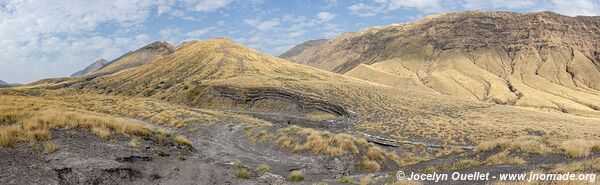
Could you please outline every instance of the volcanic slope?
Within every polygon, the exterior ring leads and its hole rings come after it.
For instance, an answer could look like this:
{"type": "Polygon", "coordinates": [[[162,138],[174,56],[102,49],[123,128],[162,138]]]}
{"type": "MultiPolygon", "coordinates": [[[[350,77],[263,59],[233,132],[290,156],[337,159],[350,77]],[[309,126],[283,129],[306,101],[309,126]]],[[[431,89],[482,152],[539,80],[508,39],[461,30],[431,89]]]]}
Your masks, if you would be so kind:
{"type": "Polygon", "coordinates": [[[420,89],[428,89],[444,94],[474,100],[547,109],[581,115],[597,117],[600,113],[600,39],[600,17],[570,17],[548,12],[522,14],[505,12],[466,12],[462,13],[451,13],[429,16],[412,23],[373,27],[354,33],[346,33],[327,41],[302,50],[295,55],[282,57],[303,64],[399,88],[420,89]]]}
{"type": "Polygon", "coordinates": [[[95,78],[101,76],[115,73],[132,68],[134,68],[163,57],[172,53],[175,48],[169,43],[165,41],[156,41],[134,51],[129,52],[109,62],[107,62],[100,60],[80,71],[72,75],[72,78],[55,78],[43,79],[24,86],[21,88],[33,88],[37,87],[48,88],[60,88],[87,81],[95,78]]]}
{"type": "Polygon", "coordinates": [[[75,73],[71,75],[71,77],[75,77],[84,75],[92,73],[97,71],[109,64],[109,61],[108,61],[104,59],[100,59],[86,67],[86,68],[75,73]]]}
{"type": "Polygon", "coordinates": [[[114,95],[150,97],[188,106],[249,113],[256,113],[298,117],[315,120],[333,120],[332,124],[312,125],[323,129],[335,125],[348,132],[354,131],[417,139],[428,139],[442,142],[475,143],[500,137],[513,137],[527,135],[533,130],[556,135],[556,141],[572,138],[598,139],[596,119],[584,119],[559,113],[545,112],[459,99],[449,96],[407,89],[398,89],[292,63],[236,44],[226,39],[212,39],[204,41],[184,43],[171,54],[142,66],[122,72],[104,76],[71,87],[101,94],[114,95]]]}

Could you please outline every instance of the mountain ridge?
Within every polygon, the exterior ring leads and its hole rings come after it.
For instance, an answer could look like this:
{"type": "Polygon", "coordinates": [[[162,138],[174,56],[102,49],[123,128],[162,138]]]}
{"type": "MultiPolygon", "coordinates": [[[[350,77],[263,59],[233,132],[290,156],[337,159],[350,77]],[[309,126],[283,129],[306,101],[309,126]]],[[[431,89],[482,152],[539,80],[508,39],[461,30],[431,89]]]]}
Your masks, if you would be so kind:
{"type": "Polygon", "coordinates": [[[109,64],[109,61],[108,61],[104,59],[100,59],[91,64],[85,68],[71,75],[71,77],[74,77],[81,76],[95,72],[99,70],[109,64]]]}
{"type": "MultiPolygon", "coordinates": [[[[600,17],[569,17],[550,12],[530,13],[492,12],[474,12],[450,13],[428,16],[414,22],[367,28],[359,32],[346,33],[305,50],[296,55],[286,58],[298,63],[361,78],[368,81],[386,81],[368,74],[365,67],[356,67],[362,64],[400,76],[408,76],[406,80],[419,82],[423,85],[442,94],[452,95],[468,99],[497,103],[549,109],[581,115],[599,114],[600,106],[600,81],[593,79],[600,79],[600,17]]],[[[401,88],[418,88],[415,86],[397,86],[401,88]]]]}

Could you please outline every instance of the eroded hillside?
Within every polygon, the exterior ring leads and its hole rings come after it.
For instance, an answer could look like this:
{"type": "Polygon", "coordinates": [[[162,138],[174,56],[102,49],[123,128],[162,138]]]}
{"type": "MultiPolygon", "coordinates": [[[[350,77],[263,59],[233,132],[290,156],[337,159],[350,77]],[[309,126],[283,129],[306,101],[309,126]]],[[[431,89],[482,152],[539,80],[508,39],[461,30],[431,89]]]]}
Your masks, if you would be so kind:
{"type": "Polygon", "coordinates": [[[307,48],[295,55],[284,57],[299,63],[394,87],[426,90],[476,100],[497,103],[549,109],[581,115],[598,116],[600,108],[600,81],[596,80],[600,77],[600,44],[600,17],[570,17],[548,12],[523,14],[503,12],[465,12],[429,16],[413,23],[368,28],[357,33],[347,33],[323,43],[307,48]]]}
{"type": "MultiPolygon", "coordinates": [[[[86,76],[41,82],[20,87],[0,90],[0,140],[1,164],[11,169],[0,168],[13,182],[55,184],[101,183],[168,184],[194,183],[221,184],[276,184],[301,181],[312,183],[325,182],[335,184],[352,182],[372,178],[375,184],[405,183],[394,178],[397,169],[446,173],[453,171],[480,170],[501,173],[521,173],[544,166],[546,170],[564,169],[566,165],[592,162],[585,159],[597,157],[600,146],[600,126],[597,118],[580,117],[568,114],[461,99],[441,94],[421,84],[419,89],[392,87],[297,64],[258,52],[223,38],[183,43],[170,53],[138,66],[108,73],[94,73],[86,76]],[[31,160],[16,160],[16,156],[22,156],[31,160]],[[44,178],[29,179],[30,175],[44,178]]],[[[414,81],[398,81],[399,86],[420,85],[410,74],[401,77],[365,64],[364,70],[381,71],[382,79],[391,77],[414,81]]],[[[582,171],[594,170],[586,166],[578,169],[582,171]]]]}

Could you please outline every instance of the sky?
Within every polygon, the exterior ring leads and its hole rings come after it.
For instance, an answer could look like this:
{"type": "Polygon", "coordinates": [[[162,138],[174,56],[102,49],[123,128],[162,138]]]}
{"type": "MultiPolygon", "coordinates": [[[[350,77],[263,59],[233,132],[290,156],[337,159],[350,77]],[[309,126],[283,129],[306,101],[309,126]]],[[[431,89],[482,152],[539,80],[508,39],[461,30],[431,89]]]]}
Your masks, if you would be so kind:
{"type": "Polygon", "coordinates": [[[218,37],[226,37],[238,43],[272,55],[279,55],[295,45],[312,39],[332,38],[341,33],[359,31],[369,26],[386,25],[394,23],[411,22],[430,14],[465,11],[470,10],[528,12],[551,11],[570,16],[584,15],[589,16],[596,16],[600,14],[600,0],[358,0],[354,1],[348,0],[0,0],[0,80],[12,83],[28,83],[44,78],[68,76],[97,60],[102,59],[112,60],[124,54],[157,40],[165,40],[175,45],[187,40],[200,40],[218,37]]]}

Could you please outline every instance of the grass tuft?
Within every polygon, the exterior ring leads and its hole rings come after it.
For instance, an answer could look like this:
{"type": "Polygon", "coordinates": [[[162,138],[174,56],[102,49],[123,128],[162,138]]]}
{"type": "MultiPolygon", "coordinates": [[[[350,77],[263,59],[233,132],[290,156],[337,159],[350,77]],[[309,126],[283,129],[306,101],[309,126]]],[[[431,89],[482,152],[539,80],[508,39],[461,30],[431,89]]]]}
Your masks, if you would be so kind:
{"type": "Polygon", "coordinates": [[[192,142],[185,137],[186,136],[178,135],[173,138],[174,141],[180,145],[185,146],[192,147],[192,142]]]}
{"type": "Polygon", "coordinates": [[[55,152],[60,148],[57,145],[51,142],[49,142],[45,144],[44,149],[44,154],[50,154],[55,152]]]}
{"type": "Polygon", "coordinates": [[[293,171],[293,173],[292,171],[288,177],[288,181],[295,182],[300,182],[305,180],[305,178],[302,172],[303,171],[293,171]]]}
{"type": "Polygon", "coordinates": [[[261,173],[265,173],[270,171],[270,170],[269,166],[265,164],[262,164],[258,166],[256,170],[257,171],[261,173]]]}
{"type": "Polygon", "coordinates": [[[243,179],[249,179],[251,176],[250,172],[248,172],[248,170],[244,168],[239,168],[237,172],[236,173],[236,178],[243,179]]]}

